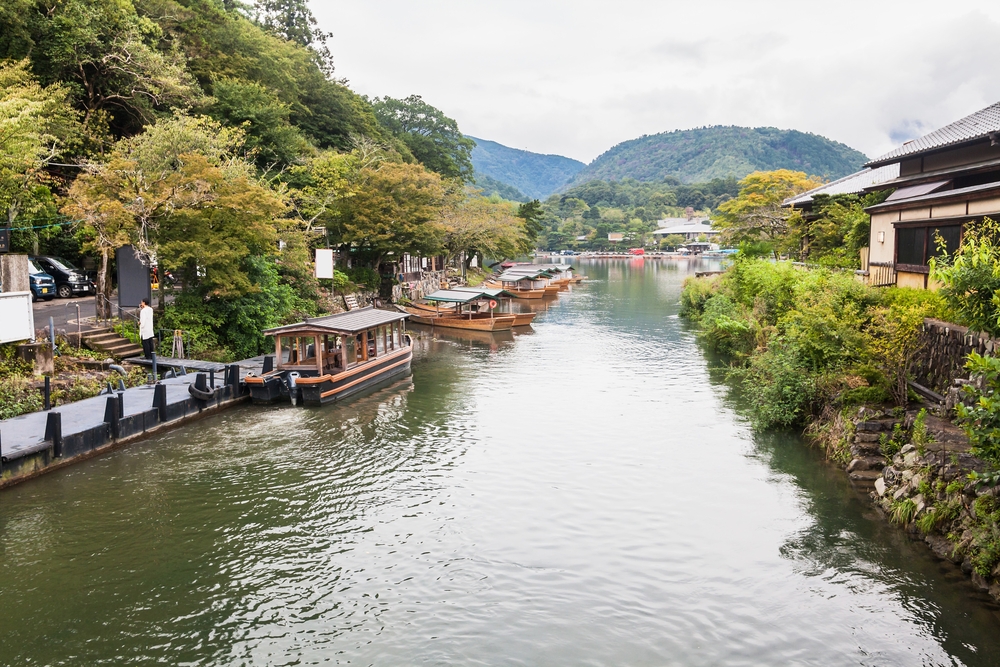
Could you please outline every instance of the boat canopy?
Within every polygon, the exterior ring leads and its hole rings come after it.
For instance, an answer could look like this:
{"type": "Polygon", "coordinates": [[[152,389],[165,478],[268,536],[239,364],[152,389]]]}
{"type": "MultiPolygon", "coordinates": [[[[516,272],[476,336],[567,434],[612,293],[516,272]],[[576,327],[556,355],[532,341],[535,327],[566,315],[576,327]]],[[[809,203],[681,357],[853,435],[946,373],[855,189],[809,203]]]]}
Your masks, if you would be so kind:
{"type": "Polygon", "coordinates": [[[543,269],[535,270],[517,272],[510,269],[499,276],[499,280],[503,282],[517,282],[521,280],[534,280],[540,278],[549,279],[555,274],[543,269]]]}
{"type": "Polygon", "coordinates": [[[270,329],[263,332],[264,335],[277,336],[320,334],[332,333],[337,334],[353,334],[394,322],[406,319],[410,315],[396,311],[379,310],[371,306],[363,308],[336,314],[307,319],[301,322],[270,329]]]}
{"type": "Polygon", "coordinates": [[[514,298],[515,295],[507,291],[500,288],[486,288],[461,286],[459,287],[452,288],[452,291],[458,291],[481,294],[493,299],[502,298],[514,298]]]}
{"type": "Polygon", "coordinates": [[[434,302],[467,303],[486,298],[496,298],[501,295],[514,296],[501,289],[457,288],[455,289],[440,290],[424,297],[425,300],[434,302]]]}

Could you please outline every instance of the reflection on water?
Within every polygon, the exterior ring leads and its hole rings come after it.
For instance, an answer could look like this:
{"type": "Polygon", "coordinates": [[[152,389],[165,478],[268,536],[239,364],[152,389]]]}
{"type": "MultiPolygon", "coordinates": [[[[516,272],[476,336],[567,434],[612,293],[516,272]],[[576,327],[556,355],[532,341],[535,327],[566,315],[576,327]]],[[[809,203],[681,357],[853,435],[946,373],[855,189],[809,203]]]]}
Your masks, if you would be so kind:
{"type": "Polygon", "coordinates": [[[411,377],[358,399],[320,409],[244,407],[0,493],[0,664],[350,664],[698,665],[994,665],[1000,657],[996,608],[974,593],[960,573],[876,518],[839,472],[791,435],[752,436],[676,308],[680,285],[689,272],[712,266],[696,259],[673,262],[634,260],[577,263],[592,280],[563,293],[538,314],[531,334],[481,341],[439,331],[419,333],[411,377]]]}

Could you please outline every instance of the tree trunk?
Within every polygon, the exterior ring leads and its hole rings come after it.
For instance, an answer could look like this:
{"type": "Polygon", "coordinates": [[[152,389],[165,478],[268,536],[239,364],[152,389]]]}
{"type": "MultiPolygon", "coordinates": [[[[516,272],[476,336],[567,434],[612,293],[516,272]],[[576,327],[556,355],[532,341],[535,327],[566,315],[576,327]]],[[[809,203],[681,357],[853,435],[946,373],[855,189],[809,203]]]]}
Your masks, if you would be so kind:
{"type": "Polygon", "coordinates": [[[96,313],[98,319],[107,318],[111,317],[110,297],[111,291],[111,283],[108,279],[109,259],[110,248],[101,248],[101,256],[100,267],[97,274],[96,289],[96,313]]]}

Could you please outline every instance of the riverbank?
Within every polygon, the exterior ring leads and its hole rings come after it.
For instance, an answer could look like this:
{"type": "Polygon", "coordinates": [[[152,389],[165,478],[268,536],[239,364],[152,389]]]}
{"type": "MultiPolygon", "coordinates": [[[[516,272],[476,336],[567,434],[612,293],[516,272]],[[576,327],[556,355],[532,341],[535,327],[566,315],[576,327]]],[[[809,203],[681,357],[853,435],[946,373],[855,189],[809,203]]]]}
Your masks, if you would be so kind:
{"type": "Polygon", "coordinates": [[[993,465],[979,456],[966,433],[952,422],[955,404],[966,396],[956,386],[976,383],[962,369],[968,353],[1000,350],[999,342],[970,335],[967,329],[930,316],[947,316],[947,309],[934,293],[902,289],[876,290],[836,274],[753,260],[740,260],[724,275],[688,280],[682,298],[686,315],[698,322],[702,343],[730,360],[729,380],[746,395],[755,429],[802,428],[808,437],[825,449],[827,458],[844,470],[854,484],[866,490],[885,518],[926,543],[937,556],[959,565],[980,589],[1000,601],[1000,488],[993,465]],[[909,384],[911,376],[924,384],[909,384]],[[915,385],[924,396],[912,392],[915,385]]]}

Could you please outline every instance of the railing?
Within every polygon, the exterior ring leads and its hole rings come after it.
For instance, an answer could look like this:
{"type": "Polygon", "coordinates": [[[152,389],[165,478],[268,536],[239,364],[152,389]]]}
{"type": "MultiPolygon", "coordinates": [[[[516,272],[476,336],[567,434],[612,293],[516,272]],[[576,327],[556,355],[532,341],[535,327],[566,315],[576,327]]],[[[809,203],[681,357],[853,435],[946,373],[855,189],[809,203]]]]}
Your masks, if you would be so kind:
{"type": "Polygon", "coordinates": [[[96,320],[99,322],[105,322],[109,323],[115,319],[123,321],[127,319],[132,319],[138,327],[139,320],[138,316],[135,312],[131,312],[115,303],[108,297],[99,293],[96,296],[96,320]],[[107,315],[101,316],[102,311],[107,315]]]}
{"type": "Polygon", "coordinates": [[[868,267],[867,284],[876,287],[882,287],[895,286],[897,277],[895,264],[891,262],[880,262],[870,261],[868,267]]]}

